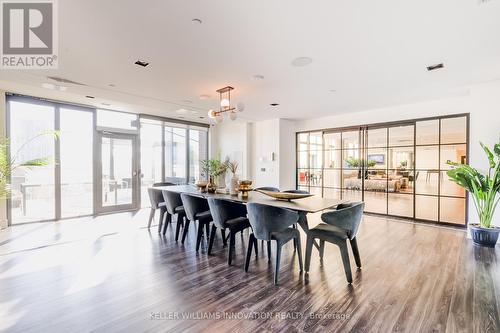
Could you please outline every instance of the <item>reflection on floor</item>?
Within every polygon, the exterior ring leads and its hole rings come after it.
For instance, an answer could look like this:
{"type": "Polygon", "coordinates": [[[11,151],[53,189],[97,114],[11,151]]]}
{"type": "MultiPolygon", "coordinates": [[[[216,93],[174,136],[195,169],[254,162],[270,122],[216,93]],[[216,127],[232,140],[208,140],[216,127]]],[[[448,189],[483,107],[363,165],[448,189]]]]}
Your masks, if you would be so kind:
{"type": "MultiPolygon", "coordinates": [[[[169,228],[165,237],[159,236],[154,225],[149,232],[146,227],[147,209],[134,213],[126,213],[64,221],[16,226],[0,233],[0,331],[19,332],[98,331],[218,331],[350,331],[458,331],[471,332],[500,331],[499,306],[500,294],[491,291],[500,290],[500,247],[490,249],[474,247],[463,230],[424,225],[365,215],[358,237],[363,267],[355,272],[352,287],[346,283],[338,250],[333,246],[326,246],[324,265],[320,265],[317,253],[313,253],[311,271],[307,279],[299,273],[292,246],[285,245],[279,287],[272,286],[272,264],[268,264],[265,251],[260,246],[258,259],[252,259],[249,273],[242,271],[248,234],[237,238],[235,263],[232,267],[227,266],[227,249],[217,237],[212,256],[207,256],[205,239],[200,253],[195,253],[195,228],[191,229],[189,237],[184,245],[174,242],[173,228],[169,228]],[[232,319],[201,319],[182,320],[174,316],[213,314],[233,315],[232,319]],[[249,321],[242,316],[265,315],[249,321]]],[[[319,222],[319,214],[310,217],[311,225],[319,222]]]]}

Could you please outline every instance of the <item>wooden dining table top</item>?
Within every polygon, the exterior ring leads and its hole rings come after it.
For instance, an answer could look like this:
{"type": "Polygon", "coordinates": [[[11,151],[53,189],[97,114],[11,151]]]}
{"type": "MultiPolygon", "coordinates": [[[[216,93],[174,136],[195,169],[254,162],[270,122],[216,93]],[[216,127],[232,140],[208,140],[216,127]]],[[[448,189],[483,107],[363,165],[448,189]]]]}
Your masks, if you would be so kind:
{"type": "Polygon", "coordinates": [[[278,200],[265,195],[259,192],[253,191],[249,192],[247,198],[243,198],[227,194],[211,193],[202,193],[193,185],[173,185],[171,186],[165,186],[149,187],[155,190],[166,190],[181,193],[189,193],[198,195],[207,198],[211,197],[244,203],[258,203],[277,207],[286,208],[299,212],[310,213],[315,213],[326,209],[333,208],[342,203],[346,203],[346,200],[323,198],[314,195],[310,197],[290,201],[278,200]]]}

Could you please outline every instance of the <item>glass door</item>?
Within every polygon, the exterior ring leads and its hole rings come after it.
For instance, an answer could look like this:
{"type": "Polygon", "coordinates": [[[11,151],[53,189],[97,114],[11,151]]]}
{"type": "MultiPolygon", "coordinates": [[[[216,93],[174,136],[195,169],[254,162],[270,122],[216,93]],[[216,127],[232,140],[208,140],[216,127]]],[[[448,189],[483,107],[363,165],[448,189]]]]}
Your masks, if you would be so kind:
{"type": "Polygon", "coordinates": [[[97,174],[96,213],[110,212],[137,208],[138,204],[138,175],[137,148],[136,135],[105,132],[99,132],[98,137],[98,150],[97,154],[98,158],[97,174]]]}

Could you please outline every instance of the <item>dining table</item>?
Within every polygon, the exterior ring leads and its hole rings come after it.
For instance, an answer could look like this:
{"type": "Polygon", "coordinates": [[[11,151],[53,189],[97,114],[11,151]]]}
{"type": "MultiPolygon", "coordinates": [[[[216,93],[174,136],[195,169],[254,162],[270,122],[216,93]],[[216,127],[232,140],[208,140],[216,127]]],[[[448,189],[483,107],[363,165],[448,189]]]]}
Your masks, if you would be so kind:
{"type": "MultiPolygon", "coordinates": [[[[307,234],[309,230],[309,226],[307,214],[320,212],[327,209],[332,209],[341,204],[347,202],[346,200],[326,198],[324,198],[314,195],[309,197],[287,201],[275,199],[257,191],[252,191],[248,192],[248,196],[244,197],[221,193],[217,193],[200,192],[196,186],[192,185],[172,185],[170,186],[163,186],[151,187],[151,189],[160,191],[165,190],[180,193],[185,193],[194,194],[206,198],[210,197],[237,202],[244,204],[251,203],[256,203],[283,208],[289,209],[297,212],[299,217],[297,223],[303,230],[307,234]]],[[[314,246],[319,249],[319,246],[315,241],[314,246]]]]}

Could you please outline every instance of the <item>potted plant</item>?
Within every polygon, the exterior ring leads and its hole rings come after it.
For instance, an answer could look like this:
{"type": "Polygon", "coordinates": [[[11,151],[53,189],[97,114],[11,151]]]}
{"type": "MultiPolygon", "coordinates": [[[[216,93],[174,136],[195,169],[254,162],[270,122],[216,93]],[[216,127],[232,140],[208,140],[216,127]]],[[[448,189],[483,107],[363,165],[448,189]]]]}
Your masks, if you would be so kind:
{"type": "Polygon", "coordinates": [[[207,186],[207,191],[213,193],[217,189],[218,179],[222,174],[224,174],[227,169],[227,165],[218,159],[209,159],[201,161],[202,169],[209,175],[209,180],[207,186]]]}
{"type": "Polygon", "coordinates": [[[237,174],[236,175],[237,171],[239,165],[237,161],[230,161],[225,164],[227,164],[227,168],[231,171],[232,175],[230,182],[230,190],[229,188],[230,195],[237,195],[238,193],[238,186],[239,186],[238,182],[239,180],[237,174]]]}
{"type": "Polygon", "coordinates": [[[487,174],[483,174],[476,169],[466,164],[447,162],[454,168],[446,172],[451,180],[468,191],[471,195],[479,218],[480,224],[469,224],[472,238],[475,244],[491,247],[494,247],[499,237],[500,229],[491,224],[497,206],[500,200],[498,194],[500,191],[500,142],[494,145],[493,152],[482,143],[480,143],[488,159],[489,167],[487,174]]]}

